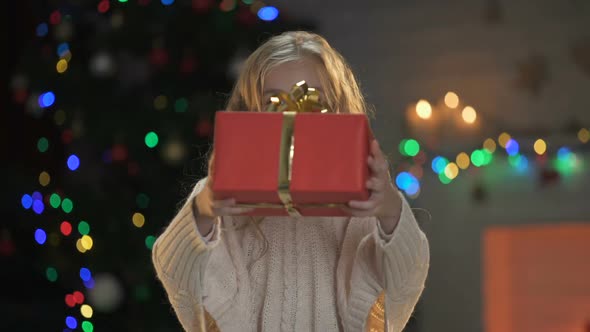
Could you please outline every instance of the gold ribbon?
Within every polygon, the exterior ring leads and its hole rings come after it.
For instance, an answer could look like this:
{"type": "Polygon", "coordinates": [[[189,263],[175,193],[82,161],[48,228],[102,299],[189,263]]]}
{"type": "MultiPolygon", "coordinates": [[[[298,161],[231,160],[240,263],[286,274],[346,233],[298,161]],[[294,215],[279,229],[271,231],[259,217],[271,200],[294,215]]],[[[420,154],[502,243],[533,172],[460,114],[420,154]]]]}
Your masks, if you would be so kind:
{"type": "Polygon", "coordinates": [[[279,157],[279,169],[277,193],[282,203],[283,204],[265,203],[239,203],[235,206],[247,208],[284,208],[290,216],[299,217],[301,215],[297,207],[318,208],[331,208],[344,206],[344,204],[335,203],[325,204],[302,204],[295,206],[292,199],[290,191],[290,186],[292,171],[292,166],[295,149],[293,134],[296,114],[299,113],[316,112],[325,113],[329,111],[321,104],[319,92],[314,88],[310,88],[305,81],[300,81],[294,85],[290,92],[280,92],[270,97],[270,104],[267,108],[266,112],[282,112],[283,118],[279,157]]]}

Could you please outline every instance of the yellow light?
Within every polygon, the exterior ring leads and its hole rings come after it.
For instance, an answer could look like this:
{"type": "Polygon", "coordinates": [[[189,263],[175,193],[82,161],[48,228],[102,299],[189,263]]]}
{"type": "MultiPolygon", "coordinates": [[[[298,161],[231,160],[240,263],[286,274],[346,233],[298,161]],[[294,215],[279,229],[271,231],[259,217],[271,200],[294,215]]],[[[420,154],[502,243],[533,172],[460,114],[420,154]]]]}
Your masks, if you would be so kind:
{"type": "Polygon", "coordinates": [[[447,92],[444,98],[444,101],[447,107],[452,108],[456,108],[459,104],[459,98],[457,94],[453,92],[447,92]]]}
{"type": "Polygon", "coordinates": [[[137,212],[133,214],[132,220],[133,224],[138,228],[144,227],[143,226],[145,222],[145,218],[142,213],[137,212]]]}
{"type": "Polygon", "coordinates": [[[158,95],[154,100],[154,108],[156,108],[158,110],[164,110],[167,106],[168,101],[166,96],[162,95],[158,95]]]}
{"type": "Polygon", "coordinates": [[[40,173],[39,177],[39,181],[40,185],[44,187],[48,185],[49,184],[51,179],[49,174],[46,172],[44,171],[40,173]]]}
{"type": "Polygon", "coordinates": [[[76,243],[76,247],[79,252],[84,253],[86,252],[86,249],[83,247],[81,239],[78,239],[76,243]]]}
{"type": "Polygon", "coordinates": [[[580,129],[577,135],[579,140],[583,143],[588,143],[590,140],[590,132],[588,129],[584,128],[580,129]]]}
{"type": "Polygon", "coordinates": [[[547,148],[545,141],[542,139],[537,139],[534,144],[534,148],[535,152],[539,155],[543,155],[546,151],[546,146],[547,148]]]}
{"type": "Polygon", "coordinates": [[[61,74],[65,72],[68,68],[68,64],[67,60],[63,59],[61,59],[57,62],[56,67],[57,72],[61,74]]]}
{"type": "Polygon", "coordinates": [[[499,135],[498,141],[501,147],[504,148],[505,148],[507,143],[511,138],[511,136],[507,133],[504,132],[499,135]]]}
{"type": "Polygon", "coordinates": [[[416,105],[416,112],[419,117],[423,119],[428,119],[431,117],[432,113],[432,108],[428,101],[424,100],[419,100],[416,105]]]}
{"type": "Polygon", "coordinates": [[[445,167],[444,171],[445,175],[451,180],[457,177],[459,170],[459,169],[456,163],[451,162],[445,167]]]}
{"type": "Polygon", "coordinates": [[[462,114],[463,119],[466,123],[471,124],[475,122],[477,115],[477,114],[474,108],[470,106],[468,106],[463,109],[462,114]]]}
{"type": "Polygon", "coordinates": [[[495,152],[496,148],[497,147],[495,141],[491,138],[489,138],[484,141],[483,146],[488,152],[493,153],[495,152]]]}
{"type": "Polygon", "coordinates": [[[90,236],[86,235],[85,235],[80,239],[82,247],[86,250],[90,250],[92,248],[93,244],[93,240],[90,236]]]}
{"type": "Polygon", "coordinates": [[[93,314],[93,310],[91,306],[87,304],[83,304],[80,308],[80,311],[83,317],[90,319],[91,318],[93,314]]]}
{"type": "Polygon", "coordinates": [[[458,166],[460,168],[464,170],[468,168],[470,164],[470,159],[469,155],[464,152],[461,152],[458,156],[457,154],[456,163],[458,166]]]}

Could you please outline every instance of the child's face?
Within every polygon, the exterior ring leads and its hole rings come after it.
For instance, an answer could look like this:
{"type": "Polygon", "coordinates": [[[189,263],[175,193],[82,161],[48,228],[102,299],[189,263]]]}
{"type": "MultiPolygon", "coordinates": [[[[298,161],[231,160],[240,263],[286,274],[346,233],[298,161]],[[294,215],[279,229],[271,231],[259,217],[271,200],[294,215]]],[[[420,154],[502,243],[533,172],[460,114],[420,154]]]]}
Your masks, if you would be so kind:
{"type": "Polygon", "coordinates": [[[282,91],[289,92],[293,86],[293,85],[303,80],[305,80],[309,87],[316,88],[323,96],[320,78],[317,71],[319,66],[315,60],[307,58],[297,61],[285,63],[277,66],[270,71],[265,78],[263,89],[263,100],[268,100],[271,96],[277,92],[282,91]]]}

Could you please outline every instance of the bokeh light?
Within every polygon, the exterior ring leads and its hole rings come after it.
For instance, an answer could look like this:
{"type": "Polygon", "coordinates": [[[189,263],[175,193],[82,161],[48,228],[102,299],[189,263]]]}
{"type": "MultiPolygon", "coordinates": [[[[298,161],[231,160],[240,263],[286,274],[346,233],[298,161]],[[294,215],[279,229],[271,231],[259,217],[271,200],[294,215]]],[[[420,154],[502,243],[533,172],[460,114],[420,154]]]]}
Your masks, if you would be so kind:
{"type": "Polygon", "coordinates": [[[80,164],[80,161],[78,157],[74,154],[73,154],[68,157],[67,164],[68,168],[73,171],[77,170],[80,164]]]}
{"type": "Polygon", "coordinates": [[[70,51],[70,48],[68,43],[66,42],[61,42],[57,47],[57,55],[60,57],[64,57],[65,54],[70,51]]]}
{"type": "Polygon", "coordinates": [[[62,201],[61,205],[62,209],[65,213],[70,213],[73,209],[73,202],[68,198],[64,198],[62,201]]]}
{"type": "Polygon", "coordinates": [[[45,186],[49,185],[51,178],[49,174],[45,171],[41,172],[38,179],[41,186],[45,187],[45,186]]]}
{"type": "Polygon", "coordinates": [[[38,244],[43,245],[46,241],[47,237],[46,232],[42,229],[38,228],[40,229],[36,229],[34,234],[35,238],[35,240],[38,244]]]}
{"type": "Polygon", "coordinates": [[[100,1],[97,7],[98,11],[101,13],[105,13],[109,10],[110,6],[110,4],[109,0],[104,0],[100,1]]]}
{"type": "Polygon", "coordinates": [[[34,199],[33,202],[32,206],[33,210],[36,214],[42,214],[44,210],[45,206],[42,200],[43,199],[34,199]]]}
{"type": "Polygon", "coordinates": [[[432,108],[429,102],[427,101],[422,99],[417,102],[416,107],[416,113],[420,118],[424,119],[428,119],[431,117],[432,113],[432,108]]]}
{"type": "Polygon", "coordinates": [[[445,168],[444,170],[445,176],[452,180],[456,178],[459,172],[459,169],[456,163],[450,162],[445,168]]]}
{"type": "Polygon", "coordinates": [[[456,158],[456,163],[458,166],[460,168],[464,170],[468,168],[470,164],[470,158],[468,154],[464,152],[462,152],[458,154],[456,158]]]}
{"type": "Polygon", "coordinates": [[[166,6],[172,5],[175,1],[176,0],[161,0],[161,3],[166,6]]]}
{"type": "Polygon", "coordinates": [[[588,143],[590,140],[590,132],[587,128],[583,128],[578,131],[577,136],[581,143],[588,143]]]}
{"type": "Polygon", "coordinates": [[[471,162],[474,166],[479,167],[483,166],[484,164],[485,158],[482,150],[477,150],[473,151],[471,155],[471,162]]]}
{"type": "Polygon", "coordinates": [[[493,154],[487,150],[485,149],[483,149],[479,151],[481,151],[483,158],[483,162],[482,166],[485,166],[490,164],[493,160],[493,154]]]}
{"type": "Polygon", "coordinates": [[[150,200],[149,196],[144,193],[139,193],[136,198],[136,202],[138,206],[139,207],[144,209],[148,207],[149,205],[150,200]]]}
{"type": "Polygon", "coordinates": [[[456,108],[459,104],[459,98],[457,94],[453,92],[450,91],[446,93],[444,99],[445,105],[450,108],[456,108]]]}
{"type": "Polygon", "coordinates": [[[507,133],[504,132],[500,134],[498,138],[498,142],[501,147],[504,148],[506,147],[506,145],[511,138],[511,136],[507,133]]]}
{"type": "Polygon", "coordinates": [[[83,282],[85,287],[88,289],[90,289],[94,288],[95,282],[94,278],[89,279],[91,280],[85,281],[83,282]]]}
{"type": "Polygon", "coordinates": [[[21,198],[21,203],[24,209],[29,209],[32,207],[33,203],[33,197],[27,194],[24,194],[21,198]]]}
{"type": "Polygon", "coordinates": [[[82,304],[84,301],[84,294],[79,291],[75,291],[73,294],[74,299],[77,304],[82,304]]]}
{"type": "Polygon", "coordinates": [[[469,124],[473,124],[476,120],[477,116],[477,114],[474,108],[470,106],[468,106],[464,108],[462,112],[462,117],[465,122],[469,124]]]}
{"type": "Polygon", "coordinates": [[[448,160],[445,158],[440,156],[436,156],[432,161],[432,165],[431,163],[432,168],[435,173],[439,174],[443,172],[448,163],[448,160]]]}
{"type": "Polygon", "coordinates": [[[76,304],[76,302],[72,294],[66,294],[65,298],[65,302],[68,307],[74,307],[76,304]]]}
{"type": "Polygon", "coordinates": [[[68,63],[66,59],[61,59],[57,62],[56,67],[56,71],[61,74],[62,74],[67,71],[68,67],[68,63]]]}
{"type": "Polygon", "coordinates": [[[81,325],[83,332],[93,332],[93,324],[91,322],[87,321],[83,321],[81,325]]]}
{"type": "Polygon", "coordinates": [[[60,231],[64,236],[68,236],[71,234],[72,230],[72,225],[67,221],[63,221],[60,225],[60,231]]]}
{"type": "Polygon", "coordinates": [[[151,131],[152,132],[148,132],[145,137],[145,142],[146,146],[150,148],[155,148],[153,147],[157,146],[159,140],[158,136],[155,132],[151,131]]]}
{"type": "Polygon", "coordinates": [[[438,175],[440,181],[444,184],[449,184],[452,180],[453,179],[449,179],[445,174],[445,172],[440,172],[438,175]]]}
{"type": "Polygon", "coordinates": [[[175,110],[175,112],[180,112],[178,113],[186,112],[188,108],[188,102],[186,98],[179,98],[181,99],[177,99],[174,106],[175,110]]]}
{"type": "Polygon", "coordinates": [[[496,150],[497,146],[495,142],[492,138],[489,138],[485,140],[483,144],[483,148],[491,153],[494,153],[496,150]]]}
{"type": "Polygon", "coordinates": [[[399,148],[402,155],[407,156],[413,157],[417,155],[418,154],[420,150],[420,146],[418,142],[416,140],[412,139],[405,139],[401,141],[399,148]]]}
{"type": "Polygon", "coordinates": [[[155,109],[158,110],[164,110],[167,106],[168,102],[168,98],[164,95],[158,95],[154,100],[153,104],[155,109]]]}
{"type": "Polygon", "coordinates": [[[88,318],[88,319],[92,317],[93,313],[93,309],[90,305],[86,304],[84,304],[80,307],[80,311],[83,317],[88,318]]]}
{"type": "Polygon", "coordinates": [[[526,171],[528,167],[528,159],[524,156],[520,154],[516,154],[514,155],[510,155],[508,158],[509,164],[514,167],[517,171],[522,172],[526,171]]]}
{"type": "Polygon", "coordinates": [[[36,35],[39,37],[43,37],[47,35],[48,33],[48,27],[47,23],[43,23],[45,22],[38,24],[36,28],[36,35]]]}
{"type": "Polygon", "coordinates": [[[137,212],[133,214],[132,219],[133,224],[138,228],[144,227],[145,219],[144,215],[138,212],[137,212]]]}
{"type": "Polygon", "coordinates": [[[156,237],[152,235],[150,235],[145,238],[145,243],[146,247],[150,250],[152,249],[154,244],[156,240],[156,237]]]}
{"type": "Polygon", "coordinates": [[[67,316],[66,319],[66,326],[71,329],[76,329],[77,327],[77,322],[76,318],[75,318],[71,316],[67,316]]]}
{"type": "Polygon", "coordinates": [[[505,148],[508,155],[515,155],[519,153],[519,145],[517,141],[511,138],[506,144],[505,148]]]}
{"type": "Polygon", "coordinates": [[[51,206],[56,209],[61,205],[61,197],[56,193],[52,193],[49,200],[51,206]]]}
{"type": "Polygon", "coordinates": [[[38,140],[37,145],[37,149],[40,150],[38,151],[43,153],[47,151],[49,146],[49,142],[47,138],[43,137],[42,137],[38,140]]]}
{"type": "Polygon", "coordinates": [[[80,278],[84,281],[89,281],[92,276],[91,272],[88,268],[84,267],[83,267],[81,268],[80,269],[80,274],[79,272],[80,278]]]}
{"type": "Polygon", "coordinates": [[[276,7],[270,6],[264,6],[258,10],[257,16],[262,20],[265,21],[271,21],[275,20],[278,16],[279,15],[279,11],[276,7]]]}
{"type": "Polygon", "coordinates": [[[41,94],[38,99],[38,103],[41,108],[45,108],[49,107],[53,105],[55,101],[55,96],[53,92],[49,91],[41,94]]]}
{"type": "Polygon", "coordinates": [[[51,282],[53,282],[57,281],[58,278],[58,274],[56,269],[52,267],[47,267],[46,270],[46,275],[47,279],[51,282]]]}
{"type": "Polygon", "coordinates": [[[80,238],[82,247],[86,250],[91,250],[91,249],[93,246],[93,238],[88,235],[83,235],[81,239],[80,238]]]}
{"type": "Polygon", "coordinates": [[[542,139],[537,139],[534,144],[534,151],[539,155],[543,155],[546,151],[547,146],[544,140],[542,139]]]}
{"type": "Polygon", "coordinates": [[[83,246],[81,240],[81,238],[79,238],[76,242],[76,249],[81,253],[85,253],[87,251],[83,246]]]}
{"type": "Polygon", "coordinates": [[[88,235],[90,232],[90,225],[85,221],[80,221],[78,225],[78,232],[82,235],[88,235]]]}

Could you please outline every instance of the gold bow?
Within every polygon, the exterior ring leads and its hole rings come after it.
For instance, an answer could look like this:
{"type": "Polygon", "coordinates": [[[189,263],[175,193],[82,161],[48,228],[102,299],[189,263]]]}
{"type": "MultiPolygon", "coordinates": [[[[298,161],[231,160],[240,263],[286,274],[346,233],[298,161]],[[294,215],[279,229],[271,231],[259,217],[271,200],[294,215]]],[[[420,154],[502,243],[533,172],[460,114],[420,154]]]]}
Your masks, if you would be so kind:
{"type": "Polygon", "coordinates": [[[317,89],[309,87],[306,82],[303,80],[294,85],[289,93],[282,91],[270,97],[270,104],[267,108],[266,112],[294,112],[298,113],[305,112],[319,112],[324,113],[328,112],[328,109],[324,107],[320,101],[320,95],[317,89]]]}

